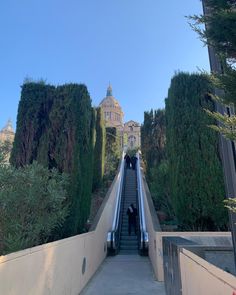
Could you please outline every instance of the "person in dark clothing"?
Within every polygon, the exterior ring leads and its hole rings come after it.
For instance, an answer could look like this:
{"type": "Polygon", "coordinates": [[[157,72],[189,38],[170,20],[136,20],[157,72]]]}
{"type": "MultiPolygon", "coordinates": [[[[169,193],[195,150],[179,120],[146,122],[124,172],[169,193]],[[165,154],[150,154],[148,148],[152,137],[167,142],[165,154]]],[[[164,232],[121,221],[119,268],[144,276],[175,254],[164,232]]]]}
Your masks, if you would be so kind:
{"type": "Polygon", "coordinates": [[[126,162],[126,168],[129,169],[130,167],[131,160],[129,155],[127,153],[124,158],[126,162]]]}
{"type": "Polygon", "coordinates": [[[137,233],[137,227],[136,222],[137,210],[132,203],[128,208],[127,210],[128,220],[128,232],[130,236],[131,234],[131,229],[134,228],[135,236],[137,233]]]}
{"type": "Polygon", "coordinates": [[[131,161],[132,169],[135,170],[136,168],[137,157],[135,155],[131,157],[131,161]]]}

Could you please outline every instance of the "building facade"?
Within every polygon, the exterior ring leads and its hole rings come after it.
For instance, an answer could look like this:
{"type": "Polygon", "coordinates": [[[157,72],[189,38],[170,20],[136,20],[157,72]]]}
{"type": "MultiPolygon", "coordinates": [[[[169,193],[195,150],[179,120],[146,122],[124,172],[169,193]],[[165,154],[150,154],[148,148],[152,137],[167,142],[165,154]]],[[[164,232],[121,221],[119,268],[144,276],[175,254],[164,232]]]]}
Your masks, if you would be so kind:
{"type": "Polygon", "coordinates": [[[2,142],[2,143],[7,141],[11,143],[12,144],[14,140],[15,134],[12,124],[12,121],[10,120],[8,120],[6,124],[2,129],[0,132],[0,142],[2,142]]]}
{"type": "Polygon", "coordinates": [[[7,152],[6,157],[5,155],[4,162],[5,164],[9,164],[10,153],[12,148],[13,143],[15,135],[15,133],[12,124],[11,120],[8,120],[5,126],[0,132],[0,143],[8,142],[7,143],[7,150],[10,152],[7,152]]]}
{"type": "Polygon", "coordinates": [[[121,137],[121,144],[124,149],[130,149],[139,148],[141,145],[141,131],[140,124],[132,120],[125,123],[123,123],[124,114],[121,107],[119,103],[113,95],[112,93],[112,89],[111,85],[109,85],[106,96],[99,105],[103,111],[106,127],[114,127],[118,129],[121,137]]]}
{"type": "Polygon", "coordinates": [[[128,147],[127,148],[131,149],[136,148],[141,146],[141,134],[140,127],[139,123],[136,122],[132,120],[130,120],[124,124],[123,135],[123,137],[124,145],[128,147]]]}
{"type": "Polygon", "coordinates": [[[112,94],[112,88],[110,84],[107,90],[107,94],[106,97],[102,100],[99,106],[102,108],[104,115],[104,116],[106,127],[115,127],[119,130],[121,131],[123,128],[123,119],[124,115],[122,110],[120,106],[118,101],[116,100],[112,94]]]}

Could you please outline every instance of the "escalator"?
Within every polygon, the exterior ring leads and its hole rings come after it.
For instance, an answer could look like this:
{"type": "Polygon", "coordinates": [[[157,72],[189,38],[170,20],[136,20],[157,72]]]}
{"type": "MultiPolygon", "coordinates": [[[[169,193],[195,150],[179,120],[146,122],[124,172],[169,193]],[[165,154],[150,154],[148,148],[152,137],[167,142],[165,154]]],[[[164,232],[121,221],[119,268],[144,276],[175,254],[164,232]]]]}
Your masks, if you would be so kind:
{"type": "Polygon", "coordinates": [[[107,239],[108,253],[112,255],[117,254],[121,254],[128,255],[137,254],[146,255],[148,250],[148,234],[146,230],[145,215],[141,172],[139,154],[137,154],[137,161],[136,170],[130,169],[125,169],[124,157],[122,157],[119,174],[118,176],[119,182],[116,199],[116,204],[114,212],[114,217],[111,231],[108,234],[107,239]],[[131,235],[129,235],[128,230],[128,219],[127,210],[132,202],[137,209],[137,234],[135,234],[134,229],[131,230],[131,235]]]}
{"type": "Polygon", "coordinates": [[[137,190],[136,171],[132,169],[126,169],[125,174],[125,179],[123,189],[121,205],[121,222],[120,245],[120,249],[119,254],[137,254],[138,252],[138,237],[136,233],[135,235],[134,228],[131,229],[131,235],[129,235],[128,230],[128,219],[127,210],[131,203],[134,204],[135,208],[137,208],[137,190]]]}

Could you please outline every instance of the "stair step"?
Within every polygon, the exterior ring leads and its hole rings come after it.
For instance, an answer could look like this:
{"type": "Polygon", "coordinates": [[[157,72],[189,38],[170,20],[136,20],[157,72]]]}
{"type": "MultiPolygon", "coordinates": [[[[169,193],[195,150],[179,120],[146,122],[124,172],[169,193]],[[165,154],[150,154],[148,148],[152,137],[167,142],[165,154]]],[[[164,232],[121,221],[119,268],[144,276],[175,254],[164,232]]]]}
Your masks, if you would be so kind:
{"type": "MultiPolygon", "coordinates": [[[[128,233],[128,229],[126,230],[121,230],[121,234],[122,238],[124,236],[129,236],[129,234],[128,233]]],[[[130,236],[134,236],[136,237],[138,236],[134,234],[134,231],[131,231],[131,235],[130,236]]]]}
{"type": "Polygon", "coordinates": [[[132,227],[132,231],[130,236],[128,233],[128,219],[127,210],[131,203],[133,203],[137,209],[137,189],[136,172],[132,170],[126,170],[125,180],[125,184],[122,192],[121,209],[121,225],[120,246],[120,250],[119,254],[128,255],[133,255],[131,254],[137,255],[138,253],[138,236],[134,234],[134,231],[132,227]]]}
{"type": "Polygon", "coordinates": [[[126,247],[133,246],[138,247],[138,245],[137,241],[133,240],[135,241],[126,241],[122,240],[120,243],[120,247],[126,246],[124,247],[128,246],[126,247]]]}
{"type": "Polygon", "coordinates": [[[122,245],[121,247],[120,245],[120,250],[138,250],[138,245],[122,245]]]}
{"type": "Polygon", "coordinates": [[[121,235],[121,241],[137,241],[137,239],[138,241],[137,236],[133,235],[134,236],[125,235],[121,235]]]}
{"type": "Polygon", "coordinates": [[[137,255],[138,251],[137,250],[133,251],[135,250],[120,250],[119,253],[121,255],[137,255]]]}

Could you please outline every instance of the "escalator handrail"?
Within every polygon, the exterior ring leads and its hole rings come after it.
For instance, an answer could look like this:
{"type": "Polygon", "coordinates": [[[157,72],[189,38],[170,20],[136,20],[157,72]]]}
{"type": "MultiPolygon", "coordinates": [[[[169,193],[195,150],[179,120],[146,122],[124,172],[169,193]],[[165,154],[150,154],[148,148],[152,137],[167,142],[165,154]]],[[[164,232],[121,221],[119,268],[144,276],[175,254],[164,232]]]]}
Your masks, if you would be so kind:
{"type": "Polygon", "coordinates": [[[116,231],[118,229],[119,221],[119,216],[121,200],[122,191],[122,187],[124,172],[124,157],[122,154],[122,159],[119,173],[118,178],[119,183],[118,186],[116,201],[116,204],[114,216],[112,227],[112,231],[116,231]]]}
{"type": "Polygon", "coordinates": [[[141,250],[146,250],[148,247],[148,233],[146,227],[145,213],[144,204],[143,184],[142,181],[141,172],[140,157],[139,153],[137,153],[137,175],[138,191],[138,195],[139,213],[139,217],[140,235],[140,240],[141,238],[140,245],[141,250]]]}
{"type": "Polygon", "coordinates": [[[108,246],[111,250],[115,250],[117,249],[116,238],[119,228],[120,220],[120,216],[121,198],[123,189],[124,169],[124,153],[123,151],[121,161],[119,173],[117,179],[118,184],[118,188],[116,194],[116,203],[115,207],[113,220],[112,227],[110,232],[108,232],[107,240],[108,246]]]}

